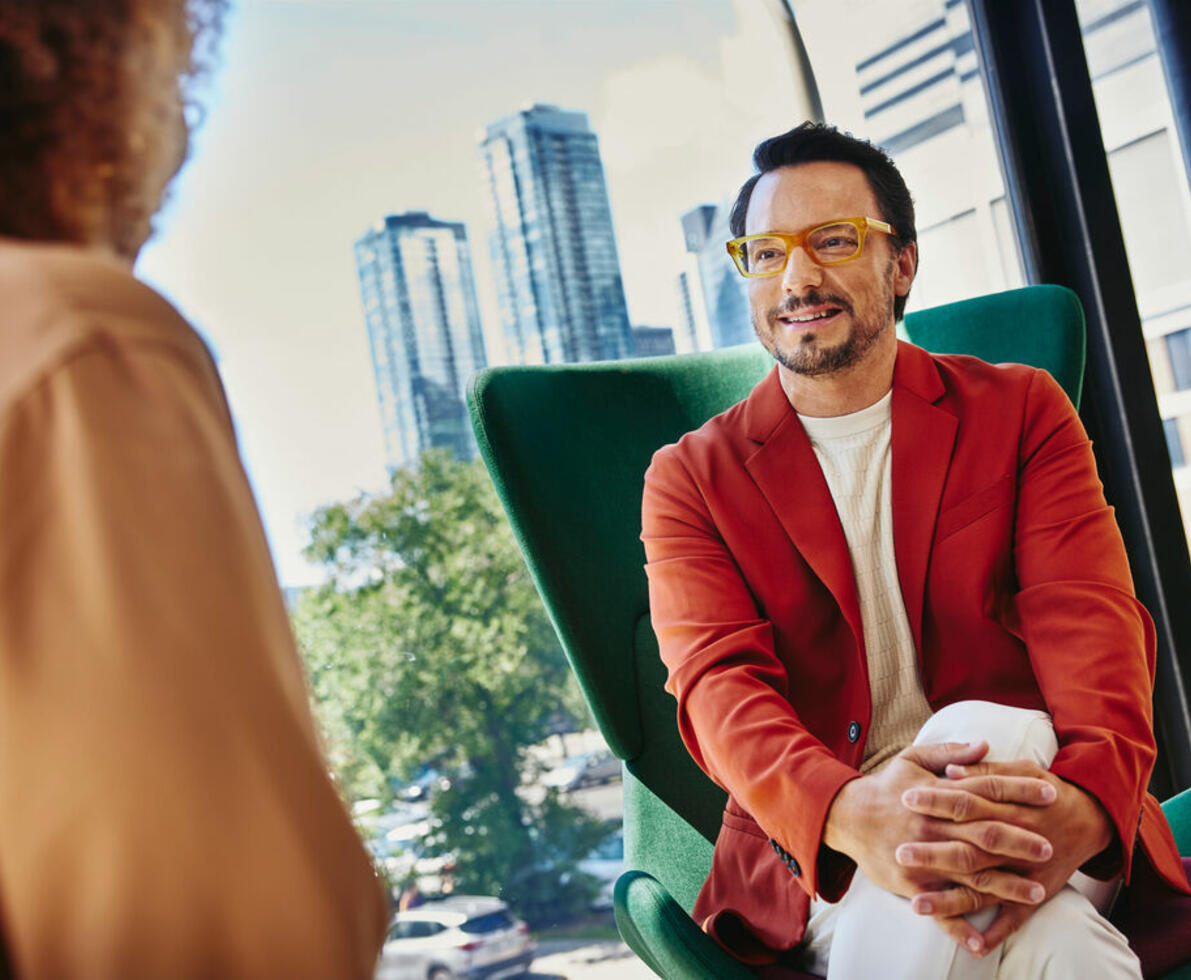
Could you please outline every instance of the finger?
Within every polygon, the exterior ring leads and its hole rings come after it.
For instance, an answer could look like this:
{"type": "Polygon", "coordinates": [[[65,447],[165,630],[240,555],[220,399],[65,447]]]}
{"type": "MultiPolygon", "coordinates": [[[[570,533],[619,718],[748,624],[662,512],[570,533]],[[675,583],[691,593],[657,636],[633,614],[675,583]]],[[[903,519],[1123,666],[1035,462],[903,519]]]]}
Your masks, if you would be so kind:
{"type": "Polygon", "coordinates": [[[987,951],[995,949],[998,945],[1015,932],[1026,922],[1035,911],[1037,906],[1012,905],[1003,907],[995,920],[983,936],[984,945],[987,951]]]}
{"type": "MultiPolygon", "coordinates": [[[[957,882],[967,888],[992,898],[1025,906],[1036,906],[1042,903],[1046,896],[1045,887],[1038,882],[1011,872],[993,869],[986,869],[970,875],[958,878],[957,882]]],[[[942,911],[949,911],[945,904],[942,911]]]]}
{"type": "Polygon", "coordinates": [[[1025,777],[989,776],[969,778],[935,786],[921,786],[908,789],[902,795],[902,803],[916,813],[960,822],[975,819],[1005,819],[1011,816],[1001,805],[1047,806],[1057,798],[1056,788],[1047,781],[1025,777]]]}
{"type": "Polygon", "coordinates": [[[921,745],[912,745],[903,751],[903,756],[931,772],[940,773],[950,765],[969,767],[979,762],[988,751],[988,744],[984,740],[972,743],[960,743],[952,742],[921,745]]]}
{"type": "Polygon", "coordinates": [[[987,952],[985,938],[962,916],[935,918],[936,923],[951,939],[977,957],[981,957],[987,952]]]}
{"type": "Polygon", "coordinates": [[[916,894],[911,899],[911,908],[916,914],[932,916],[941,919],[966,916],[992,905],[998,904],[998,899],[993,896],[962,885],[916,894]]]}
{"type": "Polygon", "coordinates": [[[967,823],[937,824],[943,839],[924,841],[911,841],[900,844],[895,851],[895,858],[902,866],[966,873],[1005,863],[1006,859],[1036,863],[1050,860],[1053,855],[1052,844],[1043,835],[1000,821],[975,821],[967,823]]]}
{"type": "MultiPolygon", "coordinates": [[[[934,907],[930,914],[954,915],[965,914],[975,910],[967,905],[970,895],[962,893],[970,892],[996,900],[1036,905],[1045,899],[1045,887],[1039,883],[1015,872],[989,867],[967,873],[949,872],[950,879],[965,887],[921,894],[937,895],[938,899],[930,899],[934,907]]],[[[959,859],[951,859],[957,864],[959,859]]],[[[983,905],[991,904],[988,900],[983,905]]]]}
{"type": "Polygon", "coordinates": [[[1044,779],[1047,771],[1033,761],[1021,760],[1005,762],[963,762],[955,760],[946,764],[945,771],[948,779],[958,779],[967,777],[989,775],[1024,776],[1044,779]]]}
{"type": "Polygon", "coordinates": [[[1042,777],[1025,775],[994,774],[990,773],[948,780],[947,789],[966,791],[993,802],[1037,806],[1049,805],[1057,799],[1058,793],[1052,782],[1042,777]]]}

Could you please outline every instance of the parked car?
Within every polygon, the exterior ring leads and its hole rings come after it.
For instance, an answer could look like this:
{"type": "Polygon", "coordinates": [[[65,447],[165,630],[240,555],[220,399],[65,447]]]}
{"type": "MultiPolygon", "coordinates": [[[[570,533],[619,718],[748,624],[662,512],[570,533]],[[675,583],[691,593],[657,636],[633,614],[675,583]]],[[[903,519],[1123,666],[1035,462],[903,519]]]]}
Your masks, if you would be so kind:
{"type": "Polygon", "coordinates": [[[605,783],[622,777],[621,762],[607,750],[599,750],[565,758],[542,777],[541,784],[567,791],[599,783],[605,783]]]}
{"type": "Polygon", "coordinates": [[[591,909],[601,911],[613,908],[614,904],[613,897],[615,883],[624,871],[624,844],[623,829],[618,828],[610,834],[577,865],[579,871],[596,879],[599,883],[600,889],[590,905],[591,909]]]}
{"type": "Polygon", "coordinates": [[[382,950],[375,980],[466,980],[518,976],[528,973],[537,948],[526,923],[513,916],[505,903],[496,898],[477,896],[452,896],[444,900],[425,903],[395,916],[382,950]]]}

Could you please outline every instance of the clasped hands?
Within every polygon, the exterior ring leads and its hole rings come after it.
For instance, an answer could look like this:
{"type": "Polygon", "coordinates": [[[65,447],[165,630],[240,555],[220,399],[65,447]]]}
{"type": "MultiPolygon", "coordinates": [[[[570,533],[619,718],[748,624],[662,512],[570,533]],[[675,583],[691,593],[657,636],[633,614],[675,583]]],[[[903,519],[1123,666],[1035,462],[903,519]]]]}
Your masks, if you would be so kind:
{"type": "Polygon", "coordinates": [[[1021,926],[1041,903],[1062,888],[1074,871],[1109,845],[1114,832],[1105,812],[1089,794],[1031,762],[981,763],[988,747],[983,741],[970,745],[951,743],[907,747],[877,773],[852,780],[839,791],[828,813],[822,841],[828,846],[851,857],[870,880],[886,890],[910,899],[916,913],[932,916],[948,935],[976,956],[984,956],[1021,926]],[[963,917],[992,904],[1001,904],[1000,912],[983,934],[963,917]]]}

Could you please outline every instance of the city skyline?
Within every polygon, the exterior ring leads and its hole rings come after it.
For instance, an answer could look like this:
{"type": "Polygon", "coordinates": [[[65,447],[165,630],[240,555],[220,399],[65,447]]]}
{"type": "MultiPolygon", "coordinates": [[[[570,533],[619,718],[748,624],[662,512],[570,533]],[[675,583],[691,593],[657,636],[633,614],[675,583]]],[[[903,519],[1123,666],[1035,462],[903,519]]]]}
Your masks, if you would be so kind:
{"type": "MultiPolygon", "coordinates": [[[[680,315],[679,277],[690,265],[678,216],[703,202],[722,202],[748,176],[755,143],[806,118],[810,110],[766,5],[746,0],[609,0],[596,6],[513,0],[390,3],[367,0],[242,0],[230,9],[208,114],[155,237],[139,259],[136,271],[170,298],[207,337],[218,358],[244,459],[284,584],[318,582],[321,574],[303,559],[308,516],[321,505],[385,487],[383,438],[350,243],[381,215],[418,210],[467,223],[483,317],[496,308],[496,295],[483,236],[485,202],[476,162],[476,132],[530,98],[584,110],[599,136],[631,324],[674,324],[678,350],[688,344],[700,287],[690,281],[692,316],[680,315]]],[[[983,156],[960,126],[934,137],[961,143],[962,171],[949,174],[933,139],[910,148],[899,162],[919,203],[922,273],[911,296],[911,308],[973,293],[981,269],[1010,270],[1017,263],[1008,207],[994,196],[973,210],[965,202],[996,168],[995,149],[983,156]],[[973,251],[972,233],[978,232],[995,247],[973,251]]],[[[862,101],[854,64],[920,28],[920,5],[866,5],[865,33],[888,39],[858,47],[853,59],[831,59],[838,4],[798,0],[794,4],[830,121],[862,136],[876,135],[864,112],[904,95],[886,110],[891,133],[901,112],[956,89],[967,119],[983,114],[983,94],[965,53],[944,80],[911,93],[958,56],[953,45],[896,81],[879,79],[958,37],[951,26],[902,48],[862,101]]],[[[1089,61],[1105,64],[1096,85],[1111,99],[1132,91],[1127,115],[1100,112],[1123,213],[1162,185],[1162,214],[1186,214],[1186,195],[1157,58],[1132,27],[1145,10],[1099,2],[1107,18],[1120,6],[1132,10],[1088,36],[1089,61]],[[1161,165],[1161,185],[1145,175],[1161,165]]],[[[1163,247],[1159,262],[1133,261],[1148,340],[1159,358],[1185,326],[1183,290],[1170,268],[1181,249],[1163,247]]],[[[1160,411],[1187,444],[1188,392],[1180,381],[1160,397],[1160,411]]],[[[496,321],[483,324],[490,360],[505,356],[496,321]]],[[[939,0],[945,21],[963,16],[963,6],[939,0]]],[[[1179,221],[1162,224],[1170,235],[1187,235],[1179,221]]]]}
{"type": "MultiPolygon", "coordinates": [[[[484,239],[485,207],[475,136],[484,125],[533,98],[584,110],[598,132],[619,243],[625,254],[641,253],[643,241],[670,236],[681,256],[681,239],[671,216],[694,201],[716,196],[747,175],[750,146],[797,110],[736,109],[722,79],[735,77],[772,25],[748,0],[682,0],[680,17],[672,0],[615,0],[582,9],[548,0],[429,3],[358,0],[242,0],[229,10],[222,53],[204,102],[209,110],[155,237],[137,262],[137,273],[163,292],[204,333],[218,358],[243,455],[283,584],[300,585],[321,581],[322,572],[303,558],[309,517],[319,506],[387,487],[382,432],[350,243],[381,215],[417,210],[464,222],[471,231],[478,298],[485,315],[495,307],[495,292],[484,239]]],[[[638,266],[626,270],[625,287],[632,323],[669,323],[674,319],[670,271],[638,266]]],[[[485,342],[492,362],[503,358],[503,341],[485,322],[485,342]]]]}
{"type": "MultiPolygon", "coordinates": [[[[389,473],[415,463],[423,450],[448,447],[461,460],[475,457],[475,445],[465,407],[465,379],[487,363],[481,322],[497,319],[504,343],[503,363],[553,364],[676,354],[682,324],[683,353],[709,347],[690,321],[689,297],[677,295],[674,325],[629,325],[615,234],[598,141],[585,112],[533,102],[486,125],[478,142],[490,207],[486,227],[500,307],[484,318],[477,303],[466,223],[432,218],[425,210],[385,216],[355,242],[354,250],[389,473]]],[[[742,343],[752,336],[745,291],[722,247],[728,236],[727,208],[703,204],[676,217],[685,232],[686,251],[697,254],[697,264],[680,276],[693,276],[703,297],[711,347],[742,343]]]]}

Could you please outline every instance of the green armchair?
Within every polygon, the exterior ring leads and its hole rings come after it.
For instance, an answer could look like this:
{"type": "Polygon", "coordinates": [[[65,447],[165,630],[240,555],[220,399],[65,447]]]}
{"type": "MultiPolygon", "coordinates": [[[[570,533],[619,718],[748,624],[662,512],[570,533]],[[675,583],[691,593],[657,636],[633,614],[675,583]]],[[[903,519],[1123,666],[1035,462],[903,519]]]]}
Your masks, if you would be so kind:
{"type": "MultiPolygon", "coordinates": [[[[691,355],[578,365],[491,368],[476,375],[469,392],[469,407],[480,451],[507,511],[526,559],[597,723],[610,748],[624,761],[626,867],[615,893],[617,924],[626,942],[661,977],[748,979],[757,975],[721,950],[690,918],[689,911],[708,871],[726,795],[693,764],[677,734],[674,699],[663,690],[665,675],[650,622],[643,550],[639,538],[643,476],[654,451],[745,397],[773,364],[759,345],[691,355]]],[[[1084,320],[1075,294],[1059,287],[1038,285],[911,314],[903,321],[910,339],[932,351],[969,353],[994,362],[1018,360],[1048,369],[1078,405],[1084,365],[1084,320]]],[[[1191,793],[1168,803],[1183,855],[1191,854],[1191,793]]]]}

